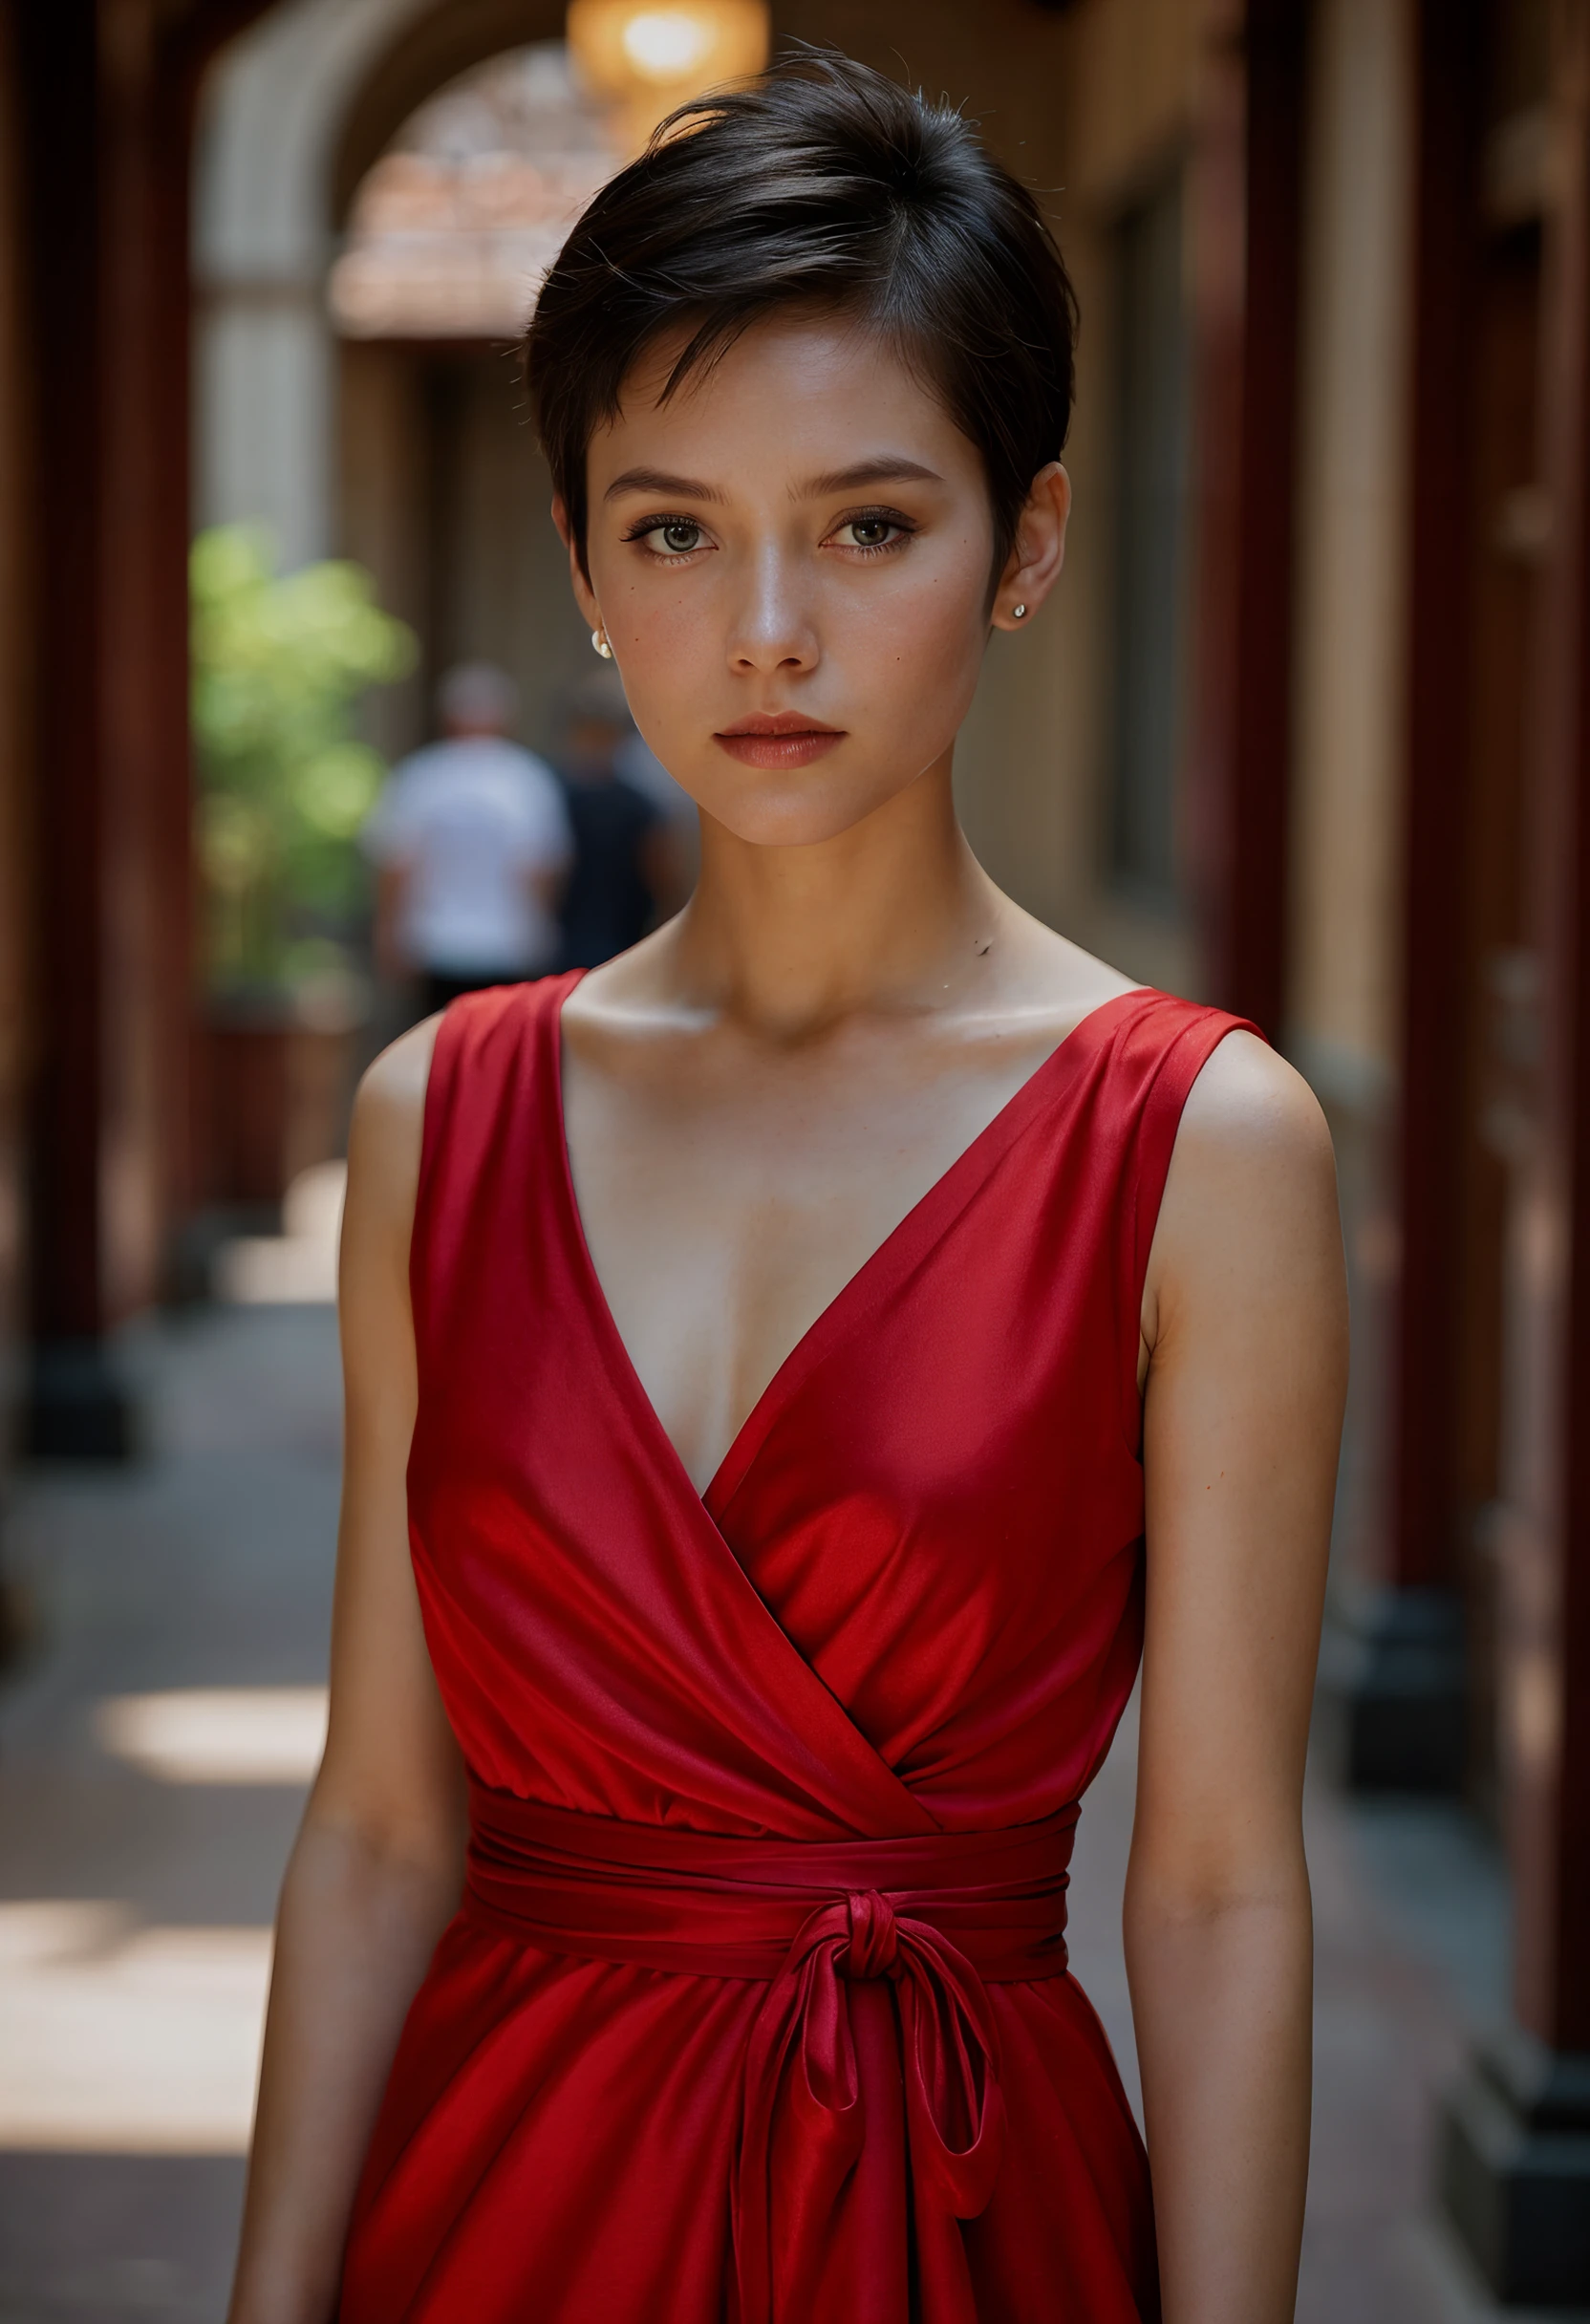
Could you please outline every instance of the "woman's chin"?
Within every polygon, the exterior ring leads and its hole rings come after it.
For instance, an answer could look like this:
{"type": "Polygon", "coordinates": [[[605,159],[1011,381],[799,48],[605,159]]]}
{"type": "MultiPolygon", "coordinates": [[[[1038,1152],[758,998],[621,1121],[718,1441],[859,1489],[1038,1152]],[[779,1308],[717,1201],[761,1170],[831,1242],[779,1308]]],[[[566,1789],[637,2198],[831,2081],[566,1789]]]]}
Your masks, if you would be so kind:
{"type": "Polygon", "coordinates": [[[744,845],[761,848],[796,848],[819,846],[836,839],[867,821],[911,786],[913,777],[868,784],[816,779],[816,769],[810,769],[804,784],[799,775],[762,775],[729,785],[715,783],[696,794],[700,810],[744,845]]]}

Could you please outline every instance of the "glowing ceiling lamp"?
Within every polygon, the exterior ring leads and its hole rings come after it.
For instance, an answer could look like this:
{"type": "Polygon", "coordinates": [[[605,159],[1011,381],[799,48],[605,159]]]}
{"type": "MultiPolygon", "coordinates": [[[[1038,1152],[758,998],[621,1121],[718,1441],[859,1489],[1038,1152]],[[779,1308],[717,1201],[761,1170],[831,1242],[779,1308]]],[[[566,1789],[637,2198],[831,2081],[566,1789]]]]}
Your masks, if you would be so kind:
{"type": "Polygon", "coordinates": [[[637,151],[659,120],[679,104],[708,89],[752,75],[765,67],[770,44],[769,11],[764,0],[569,0],[567,41],[578,75],[592,96],[616,107],[626,146],[637,151]]]}

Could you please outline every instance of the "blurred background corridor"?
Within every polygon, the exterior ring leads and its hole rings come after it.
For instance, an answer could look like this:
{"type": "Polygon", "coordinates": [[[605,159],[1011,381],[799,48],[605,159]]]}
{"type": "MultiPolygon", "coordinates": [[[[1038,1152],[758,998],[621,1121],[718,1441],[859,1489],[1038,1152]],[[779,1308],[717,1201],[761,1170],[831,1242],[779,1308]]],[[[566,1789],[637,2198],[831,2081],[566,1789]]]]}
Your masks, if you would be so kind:
{"type": "MultiPolygon", "coordinates": [[[[405,938],[393,831],[413,826],[429,745],[490,747],[541,800],[523,841],[545,907],[520,973],[621,943],[689,890],[693,819],[591,665],[517,380],[513,342],[568,222],[668,107],[795,38],[827,43],[964,103],[1053,214],[1083,307],[1071,549],[1062,587],[1022,637],[995,636],[956,778],[973,845],[1018,901],[1137,978],[1251,1016],[1313,1083],[1336,1138],[1353,1303],[1354,1362],[1308,1815],[1320,1937],[1315,2169],[1300,2315],[1309,2324],[1463,2324],[1507,2311],[1590,2314],[1590,0],[5,0],[0,39],[0,2324],[219,2318],[235,2228],[276,1883],[320,1741],[340,1418],[333,1291],[344,1128],[356,1071],[460,966],[405,938]]],[[[1072,1885],[1078,1967],[1126,2063],[1131,2043],[1117,1926],[1133,1781],[1125,1732],[1085,1812],[1072,1885]]]]}

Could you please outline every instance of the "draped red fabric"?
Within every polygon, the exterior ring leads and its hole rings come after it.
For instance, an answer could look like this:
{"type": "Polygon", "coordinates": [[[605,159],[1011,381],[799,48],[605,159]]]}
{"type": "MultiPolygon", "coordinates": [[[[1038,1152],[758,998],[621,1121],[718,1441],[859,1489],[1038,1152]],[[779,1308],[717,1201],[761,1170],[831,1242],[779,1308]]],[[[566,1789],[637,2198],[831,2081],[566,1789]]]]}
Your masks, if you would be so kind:
{"type": "Polygon", "coordinates": [[[411,1267],[421,1392],[408,1478],[414,1563],[432,1660],[472,1777],[467,1893],[409,2014],[362,2179],[343,2272],[342,2324],[1145,2324],[1159,2313],[1147,2163],[1102,2029],[1064,1963],[1064,1891],[1076,1811],[1126,1705],[1140,1656],[1143,1509],[1136,1329],[1149,1247],[1182,1105],[1201,1065],[1236,1021],[1149,991],[1125,995],[1085,1018],[846,1286],[770,1383],[703,1496],[693,1489],[630,1364],[586,1250],[563,1142],[559,978],[457,1001],[442,1022],[432,1069],[411,1267]]]}

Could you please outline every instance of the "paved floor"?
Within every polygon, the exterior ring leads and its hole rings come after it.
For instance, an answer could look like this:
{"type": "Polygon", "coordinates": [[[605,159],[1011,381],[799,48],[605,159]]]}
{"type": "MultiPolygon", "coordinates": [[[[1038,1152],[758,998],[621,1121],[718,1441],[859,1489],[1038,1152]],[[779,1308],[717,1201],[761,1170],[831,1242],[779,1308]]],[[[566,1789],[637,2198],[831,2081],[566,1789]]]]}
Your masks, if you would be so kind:
{"type": "MultiPolygon", "coordinates": [[[[33,1595],[37,1644],[0,1693],[0,2324],[218,2324],[226,2299],[274,1891],[315,1747],[335,1509],[339,1392],[330,1310],[283,1306],[205,1313],[134,1345],[152,1424],[149,1458],[119,1475],[34,1474],[21,1487],[7,1533],[8,1564],[33,1595]]],[[[1320,1931],[1316,2145],[1300,2324],[1479,2324],[1492,2311],[1433,2217],[1428,2195],[1432,2106],[1462,2054],[1466,2026],[1499,2008],[1505,1986],[1506,1892],[1492,1856],[1458,1818],[1415,1809],[1346,1810],[1321,1781],[1310,1789],[1309,1838],[1320,1931]]],[[[1132,2081],[1130,2030],[1117,1929],[1133,1782],[1129,1720],[1085,1815],[1073,1879],[1075,1957],[1132,2081]]]]}
{"type": "MultiPolygon", "coordinates": [[[[134,1349],[153,1434],[148,1460],[121,1475],[37,1474],[24,1483],[7,1533],[8,1566],[33,1595],[37,1647],[0,1697],[0,2324],[220,2324],[228,2281],[274,1893],[302,1799],[296,1783],[170,1780],[106,1744],[104,1706],[151,1696],[191,1703],[198,1689],[246,1711],[323,1680],[336,1500],[341,1401],[330,1309],[260,1309],[205,1314],[134,1349]]],[[[166,1773],[204,1773],[203,1754],[166,1773]]]]}

